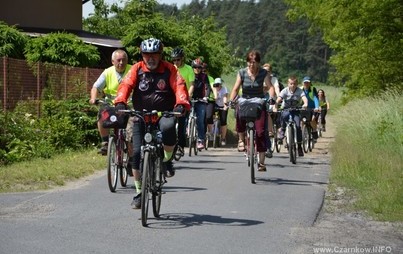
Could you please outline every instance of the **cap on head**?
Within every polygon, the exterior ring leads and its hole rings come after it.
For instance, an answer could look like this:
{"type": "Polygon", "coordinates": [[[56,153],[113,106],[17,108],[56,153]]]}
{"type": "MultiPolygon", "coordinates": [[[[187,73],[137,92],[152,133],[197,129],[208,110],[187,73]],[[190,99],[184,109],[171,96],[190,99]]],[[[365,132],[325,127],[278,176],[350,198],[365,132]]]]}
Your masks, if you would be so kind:
{"type": "Polygon", "coordinates": [[[311,82],[311,78],[309,76],[305,76],[303,79],[303,83],[308,82],[310,83],[311,82]]]}
{"type": "Polygon", "coordinates": [[[221,78],[217,78],[214,80],[213,87],[218,87],[218,86],[223,84],[223,80],[221,78]]]}

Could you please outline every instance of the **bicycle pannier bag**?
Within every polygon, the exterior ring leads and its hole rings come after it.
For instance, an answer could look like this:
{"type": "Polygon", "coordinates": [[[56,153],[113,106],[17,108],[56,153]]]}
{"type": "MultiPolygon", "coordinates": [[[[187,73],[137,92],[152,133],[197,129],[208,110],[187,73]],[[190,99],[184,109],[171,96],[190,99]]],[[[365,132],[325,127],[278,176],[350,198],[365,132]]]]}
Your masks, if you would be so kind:
{"type": "Polygon", "coordinates": [[[124,114],[117,114],[115,107],[110,106],[106,106],[101,110],[101,114],[102,126],[105,128],[126,128],[127,123],[128,119],[128,115],[124,114]]]}
{"type": "Polygon", "coordinates": [[[260,117],[262,109],[262,104],[256,102],[244,101],[239,107],[239,115],[240,119],[247,121],[254,121],[258,119],[260,117]]]}

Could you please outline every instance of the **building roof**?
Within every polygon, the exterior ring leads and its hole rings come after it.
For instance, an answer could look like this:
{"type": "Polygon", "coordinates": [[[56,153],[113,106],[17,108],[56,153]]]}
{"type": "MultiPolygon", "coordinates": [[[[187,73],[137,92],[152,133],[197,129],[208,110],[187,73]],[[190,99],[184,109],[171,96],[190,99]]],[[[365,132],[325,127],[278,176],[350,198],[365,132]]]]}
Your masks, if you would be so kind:
{"type": "Polygon", "coordinates": [[[24,33],[28,35],[33,37],[37,37],[45,35],[49,33],[56,32],[65,32],[73,34],[78,37],[86,43],[95,45],[99,46],[115,48],[122,48],[124,47],[119,39],[112,37],[107,36],[88,32],[81,30],[61,30],[45,28],[20,27],[19,27],[24,33]]]}

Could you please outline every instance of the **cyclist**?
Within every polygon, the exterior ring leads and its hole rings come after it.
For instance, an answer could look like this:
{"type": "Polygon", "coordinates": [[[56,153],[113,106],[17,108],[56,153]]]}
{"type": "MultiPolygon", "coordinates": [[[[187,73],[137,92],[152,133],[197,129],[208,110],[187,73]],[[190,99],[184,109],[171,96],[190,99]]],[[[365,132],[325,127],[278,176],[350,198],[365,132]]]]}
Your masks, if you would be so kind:
{"type": "Polygon", "coordinates": [[[210,93],[211,90],[209,80],[207,75],[202,71],[203,67],[203,63],[201,59],[197,58],[192,61],[192,67],[194,71],[195,75],[195,80],[194,84],[190,86],[189,91],[189,97],[193,99],[199,100],[203,100],[206,102],[199,101],[194,104],[194,108],[197,119],[197,124],[198,140],[197,149],[204,149],[204,145],[206,130],[205,126],[207,97],[210,93]]]}
{"type": "MultiPolygon", "coordinates": [[[[107,102],[111,103],[116,96],[118,87],[122,79],[127,73],[130,70],[131,66],[128,62],[128,56],[126,52],[121,49],[116,49],[112,54],[111,58],[113,66],[110,67],[104,70],[93,85],[93,86],[90,92],[90,97],[89,104],[95,104],[97,97],[102,93],[107,102]]],[[[98,152],[102,155],[106,155],[107,154],[109,135],[109,129],[102,127],[103,121],[101,117],[101,112],[105,109],[101,108],[98,114],[97,125],[102,141],[101,147],[98,152]]]]}
{"type": "Polygon", "coordinates": [[[305,94],[308,101],[308,106],[306,107],[310,110],[311,110],[308,114],[308,119],[310,120],[310,124],[312,128],[312,137],[314,142],[316,142],[318,138],[317,124],[319,107],[319,103],[317,90],[311,83],[311,79],[308,75],[303,78],[303,85],[301,88],[305,94]]]}
{"type": "MultiPolygon", "coordinates": [[[[195,74],[191,66],[185,63],[185,56],[184,52],[182,48],[177,47],[173,49],[172,54],[171,52],[172,61],[185,81],[187,90],[189,90],[190,86],[194,86],[195,74]]],[[[186,126],[189,115],[188,113],[183,116],[178,118],[178,152],[182,157],[184,154],[184,148],[186,145],[186,126]]]]}
{"type": "MultiPolygon", "coordinates": [[[[282,108],[284,109],[297,108],[303,101],[303,108],[306,108],[308,105],[308,101],[305,94],[302,89],[298,87],[298,81],[295,75],[288,78],[288,87],[284,88],[280,93],[276,100],[277,104],[282,103],[282,108]]],[[[302,132],[301,128],[300,115],[299,111],[290,111],[286,110],[281,112],[281,128],[278,137],[281,141],[284,137],[284,134],[286,126],[286,123],[289,118],[290,113],[292,115],[296,125],[297,132],[298,154],[300,156],[304,156],[302,145],[302,132]]]]}
{"type": "MultiPolygon", "coordinates": [[[[162,60],[163,44],[159,39],[151,38],[141,41],[140,50],[143,59],[132,66],[129,72],[122,81],[119,87],[115,103],[117,108],[126,108],[126,102],[132,92],[132,97],[133,109],[141,111],[141,110],[174,111],[185,113],[185,111],[190,109],[189,99],[184,80],[178,72],[174,65],[166,61],[162,60]]],[[[159,122],[159,127],[162,133],[162,141],[164,145],[164,156],[163,163],[168,177],[173,176],[175,172],[172,163],[171,159],[175,143],[177,138],[175,124],[175,118],[171,117],[162,117],[159,122]]],[[[133,169],[137,194],[133,198],[132,205],[136,208],[141,208],[141,184],[140,179],[141,173],[139,172],[140,164],[140,150],[144,134],[144,130],[138,119],[133,118],[133,155],[130,159],[133,169]]]]}
{"type": "Polygon", "coordinates": [[[221,136],[221,145],[224,146],[226,145],[227,122],[227,118],[228,110],[227,105],[226,105],[228,101],[228,90],[226,86],[224,85],[224,81],[220,78],[216,78],[213,83],[213,89],[215,98],[215,105],[224,109],[219,111],[219,114],[221,126],[220,132],[221,136]]]}
{"type": "Polygon", "coordinates": [[[325,128],[326,123],[326,119],[325,119],[327,112],[330,108],[330,104],[326,97],[325,92],[323,89],[318,89],[318,95],[319,105],[321,109],[320,112],[321,117],[322,131],[325,132],[326,132],[326,126],[325,128]]]}
{"type": "Polygon", "coordinates": [[[215,80],[210,74],[209,76],[208,68],[208,64],[204,62],[203,63],[203,67],[202,72],[206,74],[208,78],[210,85],[210,92],[207,98],[208,102],[206,106],[206,119],[205,123],[206,131],[208,134],[207,138],[211,141],[213,137],[212,132],[213,118],[214,112],[216,105],[215,98],[217,97],[216,90],[217,89],[213,89],[214,80],[215,80]]]}
{"type": "MultiPolygon", "coordinates": [[[[264,99],[266,91],[268,91],[272,99],[275,95],[274,88],[271,82],[270,77],[265,69],[263,69],[260,65],[261,56],[259,52],[255,50],[251,50],[246,54],[247,67],[240,70],[237,75],[235,83],[230,95],[230,101],[233,101],[239,92],[240,88],[242,88],[242,95],[238,100],[238,104],[240,105],[248,99],[254,99],[259,103],[264,104],[264,99]]],[[[266,171],[265,160],[265,153],[267,149],[267,137],[265,128],[266,122],[266,111],[264,107],[259,118],[255,121],[256,135],[256,145],[259,158],[258,171],[266,171]]],[[[238,146],[238,150],[244,149],[244,145],[246,126],[246,122],[240,119],[237,113],[236,122],[236,128],[239,137],[238,146]]]]}
{"type": "MultiPolygon", "coordinates": [[[[272,74],[272,67],[270,63],[265,63],[263,66],[264,69],[267,70],[268,74],[271,78],[271,82],[274,87],[275,93],[275,97],[273,98],[275,101],[280,92],[281,91],[279,82],[277,78],[272,74]]],[[[273,131],[273,122],[272,113],[269,113],[269,117],[267,117],[267,127],[269,136],[272,137],[274,132],[273,131]]],[[[267,148],[266,157],[270,158],[273,156],[271,150],[267,148]]],[[[268,147],[270,147],[271,146],[270,141],[270,139],[267,139],[268,143],[268,147]]],[[[266,98],[269,98],[270,96],[267,92],[266,94],[266,98]]]]}

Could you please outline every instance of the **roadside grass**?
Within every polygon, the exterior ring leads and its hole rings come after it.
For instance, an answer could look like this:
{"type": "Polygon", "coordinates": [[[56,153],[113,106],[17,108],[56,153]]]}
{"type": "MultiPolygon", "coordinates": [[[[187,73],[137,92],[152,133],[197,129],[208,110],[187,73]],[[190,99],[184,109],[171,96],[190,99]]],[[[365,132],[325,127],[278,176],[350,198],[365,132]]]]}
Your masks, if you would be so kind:
{"type": "Polygon", "coordinates": [[[105,168],[106,164],[106,157],[103,157],[97,154],[95,149],[76,152],[68,152],[60,155],[56,155],[49,159],[34,159],[30,161],[16,163],[9,166],[4,166],[0,167],[0,192],[18,192],[39,190],[43,190],[58,186],[63,186],[67,182],[78,179],[82,177],[90,175],[97,171],[105,168]]]}
{"type": "Polygon", "coordinates": [[[402,96],[390,92],[375,99],[370,98],[352,101],[337,111],[332,119],[336,121],[337,130],[335,141],[332,146],[332,169],[330,181],[349,190],[350,197],[357,199],[353,204],[353,209],[363,210],[376,219],[386,221],[403,221],[403,103],[402,96]]]}

